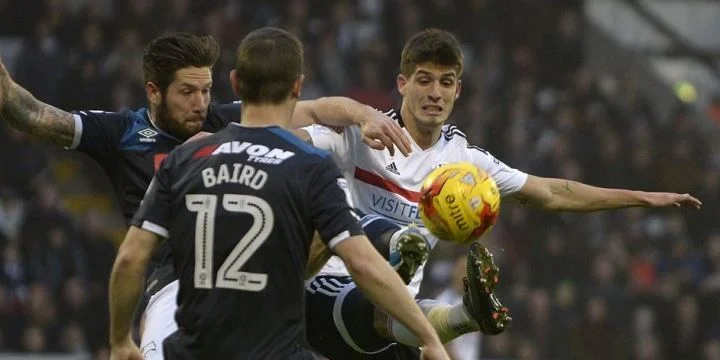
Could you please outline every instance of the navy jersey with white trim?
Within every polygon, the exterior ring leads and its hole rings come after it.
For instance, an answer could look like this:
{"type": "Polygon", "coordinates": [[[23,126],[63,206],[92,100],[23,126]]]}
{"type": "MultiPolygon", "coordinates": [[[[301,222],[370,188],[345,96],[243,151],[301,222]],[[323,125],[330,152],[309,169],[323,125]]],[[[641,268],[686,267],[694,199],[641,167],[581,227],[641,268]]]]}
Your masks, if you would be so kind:
{"type": "Polygon", "coordinates": [[[171,248],[173,266],[180,281],[176,319],[182,332],[181,340],[197,358],[236,358],[238,354],[254,359],[283,359],[304,339],[304,275],[313,233],[316,229],[330,249],[351,236],[363,234],[353,211],[342,175],[328,153],[306,144],[287,131],[278,127],[247,128],[234,124],[216,134],[181,146],[173,151],[160,167],[132,224],[167,238],[171,248]]]}
{"type": "MultiPolygon", "coordinates": [[[[82,111],[74,112],[75,122],[75,136],[70,149],[75,149],[88,155],[98,162],[108,177],[128,225],[138,207],[157,166],[174,147],[180,145],[183,141],[155,127],[151,122],[146,108],[141,108],[135,111],[114,112],[94,111],[82,111]]],[[[215,132],[223,128],[230,122],[240,118],[240,102],[228,104],[213,104],[209,108],[203,131],[215,132]]]]}

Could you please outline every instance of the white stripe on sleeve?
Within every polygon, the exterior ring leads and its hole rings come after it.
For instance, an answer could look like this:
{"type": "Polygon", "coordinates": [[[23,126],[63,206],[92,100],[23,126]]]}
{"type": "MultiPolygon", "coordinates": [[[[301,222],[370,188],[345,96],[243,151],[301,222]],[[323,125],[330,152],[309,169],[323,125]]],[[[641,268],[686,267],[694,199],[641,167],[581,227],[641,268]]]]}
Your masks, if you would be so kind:
{"type": "Polygon", "coordinates": [[[66,149],[71,150],[76,150],[79,145],[81,140],[83,128],[82,120],[79,114],[73,114],[74,122],[74,132],[73,139],[71,145],[66,148],[66,149]]]}
{"type": "Polygon", "coordinates": [[[332,238],[328,243],[328,248],[332,249],[338,244],[341,242],[350,238],[350,233],[347,229],[332,238]]]}
{"type": "Polygon", "coordinates": [[[142,224],[141,228],[148,231],[165,238],[169,238],[169,231],[165,228],[159,225],[149,221],[145,220],[142,224]]]}

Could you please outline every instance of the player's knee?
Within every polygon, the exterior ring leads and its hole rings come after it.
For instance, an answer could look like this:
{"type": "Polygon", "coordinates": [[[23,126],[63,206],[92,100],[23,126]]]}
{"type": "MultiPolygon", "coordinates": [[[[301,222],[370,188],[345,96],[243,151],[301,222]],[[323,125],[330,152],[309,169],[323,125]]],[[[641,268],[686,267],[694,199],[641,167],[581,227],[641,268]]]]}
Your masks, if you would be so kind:
{"type": "Polygon", "coordinates": [[[365,232],[373,245],[382,256],[387,259],[389,258],[389,245],[393,234],[401,229],[400,226],[383,217],[375,215],[366,215],[361,220],[361,224],[365,232]]]}

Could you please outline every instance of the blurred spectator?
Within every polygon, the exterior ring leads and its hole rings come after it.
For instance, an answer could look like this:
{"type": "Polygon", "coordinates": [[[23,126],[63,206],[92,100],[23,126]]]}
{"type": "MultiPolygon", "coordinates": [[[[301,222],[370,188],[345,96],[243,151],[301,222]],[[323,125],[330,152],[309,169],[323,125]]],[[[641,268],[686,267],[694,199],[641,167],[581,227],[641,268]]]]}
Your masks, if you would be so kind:
{"type": "MultiPolygon", "coordinates": [[[[2,165],[2,172],[0,172],[0,182],[10,188],[4,189],[7,193],[3,194],[3,198],[9,203],[13,203],[17,195],[19,195],[26,200],[34,194],[35,188],[42,180],[47,171],[48,163],[47,157],[40,145],[26,134],[12,128],[6,127],[7,131],[0,145],[0,153],[13,161],[4,161],[2,165]]],[[[22,204],[18,204],[14,206],[22,206],[27,213],[27,207],[22,204]]]]}
{"type": "Polygon", "coordinates": [[[606,299],[598,296],[593,296],[587,302],[585,308],[585,313],[582,319],[577,325],[573,333],[576,346],[576,355],[572,358],[583,359],[612,359],[618,357],[618,344],[621,340],[617,335],[609,319],[609,314],[608,303],[606,299]]]}
{"type": "Polygon", "coordinates": [[[53,104],[60,103],[61,95],[60,86],[62,77],[65,71],[66,56],[60,56],[63,51],[53,32],[48,19],[42,19],[35,23],[34,33],[26,39],[16,61],[15,80],[20,83],[38,99],[53,104]]]}
{"type": "Polygon", "coordinates": [[[720,360],[720,340],[715,340],[711,341],[706,344],[705,345],[703,349],[704,356],[703,359],[708,360],[720,360]]]}
{"type": "Polygon", "coordinates": [[[51,352],[47,345],[47,341],[45,333],[39,328],[34,326],[30,326],[25,329],[23,333],[22,342],[22,346],[21,351],[29,353],[38,353],[51,352]]]}
{"type": "Polygon", "coordinates": [[[1,195],[0,196],[0,233],[3,239],[18,239],[20,228],[24,220],[25,212],[25,204],[22,198],[17,192],[10,189],[0,190],[1,195]]]}
{"type": "Polygon", "coordinates": [[[20,301],[24,300],[27,292],[29,273],[24,260],[16,243],[12,242],[6,245],[3,252],[2,272],[0,276],[4,289],[8,291],[4,295],[13,300],[20,301]]]}
{"type": "Polygon", "coordinates": [[[83,354],[87,353],[89,349],[86,342],[84,333],[82,328],[76,323],[71,323],[65,327],[62,335],[61,346],[61,351],[67,353],[83,354]]]}
{"type": "Polygon", "coordinates": [[[387,85],[382,85],[388,82],[381,78],[381,74],[376,70],[380,67],[379,62],[361,55],[364,58],[359,61],[359,69],[355,73],[356,78],[353,85],[345,94],[345,95],[378,109],[390,109],[394,104],[394,100],[390,95],[387,85]]]}
{"type": "Polygon", "coordinates": [[[56,350],[56,346],[55,341],[59,340],[61,330],[61,325],[58,320],[57,307],[52,293],[48,287],[40,283],[35,283],[30,286],[29,295],[26,304],[27,327],[23,335],[21,347],[31,352],[51,352],[56,350]]]}

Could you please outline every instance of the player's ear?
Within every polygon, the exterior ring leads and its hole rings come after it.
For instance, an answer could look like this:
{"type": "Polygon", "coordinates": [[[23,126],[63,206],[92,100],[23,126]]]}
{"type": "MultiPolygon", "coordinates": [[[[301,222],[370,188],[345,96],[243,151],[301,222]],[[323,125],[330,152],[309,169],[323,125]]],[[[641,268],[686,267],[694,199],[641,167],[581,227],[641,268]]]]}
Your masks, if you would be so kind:
{"type": "Polygon", "coordinates": [[[301,74],[295,82],[294,82],[291,93],[291,96],[296,99],[299,99],[301,95],[301,89],[303,85],[305,77],[305,76],[301,74]]]}
{"type": "Polygon", "coordinates": [[[399,74],[396,79],[397,86],[399,93],[403,96],[405,96],[406,90],[406,86],[408,82],[408,80],[403,74],[399,74]]]}
{"type": "Polygon", "coordinates": [[[231,70],[229,74],[229,78],[233,91],[236,96],[239,96],[240,91],[239,93],[240,86],[237,80],[236,74],[236,70],[234,69],[232,70],[231,70]]]}
{"type": "Polygon", "coordinates": [[[156,106],[160,104],[162,100],[162,95],[160,89],[157,85],[152,82],[147,82],[146,85],[146,96],[149,103],[154,105],[156,106]]]}
{"type": "Polygon", "coordinates": [[[462,80],[458,80],[457,82],[457,86],[455,94],[455,99],[456,101],[459,97],[461,92],[462,86],[462,80]]]}

